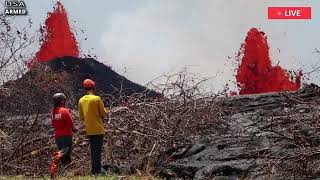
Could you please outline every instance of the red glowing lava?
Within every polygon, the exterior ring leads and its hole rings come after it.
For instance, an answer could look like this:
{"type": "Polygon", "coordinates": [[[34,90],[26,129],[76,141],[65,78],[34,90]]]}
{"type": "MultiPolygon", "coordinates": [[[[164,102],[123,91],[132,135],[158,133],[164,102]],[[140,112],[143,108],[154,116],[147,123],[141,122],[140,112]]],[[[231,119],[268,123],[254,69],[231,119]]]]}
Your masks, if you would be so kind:
{"type": "Polygon", "coordinates": [[[47,18],[45,22],[44,30],[42,33],[43,37],[43,41],[41,41],[41,45],[40,50],[36,54],[36,58],[32,59],[29,65],[32,66],[36,60],[37,61],[43,62],[65,56],[79,57],[79,52],[77,43],[73,33],[70,28],[68,21],[68,17],[65,9],[62,4],[58,1],[55,6],[53,12],[49,13],[47,18]]]}
{"type": "Polygon", "coordinates": [[[240,54],[244,55],[238,68],[236,77],[237,81],[237,84],[240,89],[240,94],[255,94],[268,92],[291,91],[298,90],[301,86],[301,82],[302,72],[301,70],[295,78],[295,82],[291,81],[289,73],[286,70],[279,66],[272,66],[271,61],[269,55],[269,48],[268,44],[267,39],[264,32],[260,31],[253,27],[248,33],[244,44],[242,44],[240,54]]]}

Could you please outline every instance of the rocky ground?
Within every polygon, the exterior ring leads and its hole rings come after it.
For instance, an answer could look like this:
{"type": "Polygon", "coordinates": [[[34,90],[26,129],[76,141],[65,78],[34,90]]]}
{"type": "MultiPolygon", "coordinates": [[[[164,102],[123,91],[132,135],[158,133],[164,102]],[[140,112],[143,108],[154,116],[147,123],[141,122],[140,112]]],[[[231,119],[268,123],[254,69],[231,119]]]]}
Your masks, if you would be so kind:
{"type": "Polygon", "coordinates": [[[276,93],[233,97],[228,99],[221,99],[222,103],[225,108],[225,113],[224,118],[231,123],[230,129],[228,133],[220,134],[215,134],[201,137],[189,146],[177,149],[169,155],[174,158],[162,164],[170,170],[171,174],[167,173],[168,177],[173,176],[177,176],[189,179],[204,179],[208,178],[219,179],[315,179],[320,176],[320,149],[319,145],[320,141],[319,102],[319,88],[314,86],[310,86],[295,93],[276,93]]]}
{"type": "MultiPolygon", "coordinates": [[[[319,107],[320,88],[314,85],[309,85],[297,92],[271,93],[267,94],[227,97],[211,97],[196,99],[188,99],[182,102],[181,98],[145,102],[134,98],[118,106],[111,109],[111,113],[106,122],[108,129],[106,136],[104,158],[105,167],[110,173],[127,174],[141,174],[145,173],[170,179],[182,178],[187,179],[315,179],[320,175],[319,161],[320,147],[320,135],[319,107]]],[[[17,175],[17,174],[42,176],[48,175],[48,168],[52,153],[55,149],[50,122],[47,115],[21,116],[0,121],[1,159],[1,175],[17,175]]],[[[79,130],[74,136],[74,161],[61,176],[85,175],[89,173],[89,154],[88,143],[80,122],[75,119],[76,125],[79,130]]]]}

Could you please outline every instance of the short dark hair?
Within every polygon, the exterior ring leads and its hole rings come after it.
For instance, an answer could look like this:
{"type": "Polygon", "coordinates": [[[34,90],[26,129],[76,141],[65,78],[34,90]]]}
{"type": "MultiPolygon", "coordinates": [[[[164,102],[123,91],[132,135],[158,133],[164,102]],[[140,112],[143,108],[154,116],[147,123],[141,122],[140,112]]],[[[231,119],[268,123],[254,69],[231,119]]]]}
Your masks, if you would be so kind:
{"type": "Polygon", "coordinates": [[[67,100],[64,100],[60,102],[54,104],[54,108],[61,107],[59,106],[65,105],[65,101],[67,100]]]}

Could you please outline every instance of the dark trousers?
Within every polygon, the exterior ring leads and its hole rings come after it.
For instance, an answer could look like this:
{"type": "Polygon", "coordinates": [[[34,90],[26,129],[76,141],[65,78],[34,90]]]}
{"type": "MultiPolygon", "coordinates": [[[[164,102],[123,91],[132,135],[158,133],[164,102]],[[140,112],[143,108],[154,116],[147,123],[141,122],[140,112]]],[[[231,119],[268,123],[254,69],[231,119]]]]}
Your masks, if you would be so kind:
{"type": "Polygon", "coordinates": [[[101,172],[101,157],[103,141],[104,136],[102,135],[90,135],[89,138],[91,154],[91,168],[92,166],[91,172],[93,175],[102,173],[101,172]]]}
{"type": "Polygon", "coordinates": [[[61,159],[61,164],[65,166],[71,162],[72,143],[72,136],[63,136],[56,138],[56,144],[58,148],[58,149],[63,151],[61,159]]]}

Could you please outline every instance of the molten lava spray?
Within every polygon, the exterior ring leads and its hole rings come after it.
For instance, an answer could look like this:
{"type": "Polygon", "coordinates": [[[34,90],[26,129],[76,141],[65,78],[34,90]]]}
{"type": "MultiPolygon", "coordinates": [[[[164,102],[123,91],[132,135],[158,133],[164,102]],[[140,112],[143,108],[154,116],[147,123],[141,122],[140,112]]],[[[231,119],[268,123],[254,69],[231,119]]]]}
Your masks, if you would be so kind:
{"type": "Polygon", "coordinates": [[[244,44],[242,44],[240,52],[243,56],[241,63],[238,68],[236,77],[237,81],[237,84],[240,88],[240,94],[253,94],[269,92],[290,91],[298,90],[300,88],[301,84],[302,71],[301,70],[295,78],[295,82],[291,81],[289,73],[285,70],[278,66],[272,66],[271,61],[269,55],[269,47],[267,42],[267,38],[264,32],[259,31],[255,28],[252,28],[248,33],[244,44]]]}
{"type": "Polygon", "coordinates": [[[40,49],[36,54],[36,58],[32,59],[30,65],[34,64],[35,61],[45,62],[59,57],[68,56],[79,57],[79,52],[77,43],[73,33],[70,28],[68,21],[68,17],[65,9],[62,4],[58,1],[55,6],[53,12],[49,13],[44,25],[44,29],[42,32],[43,38],[40,49]]]}

